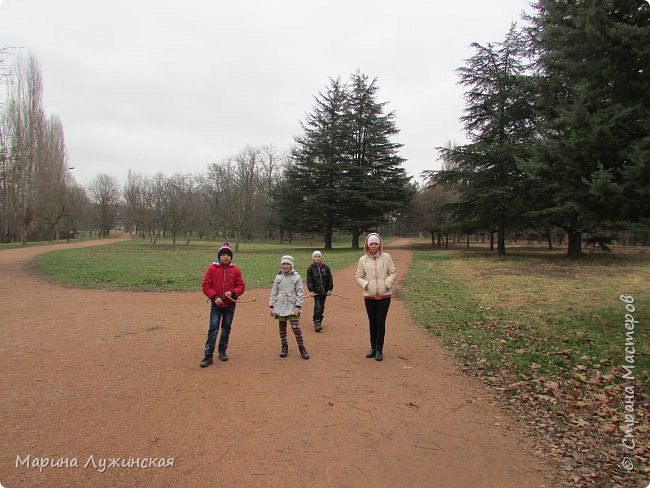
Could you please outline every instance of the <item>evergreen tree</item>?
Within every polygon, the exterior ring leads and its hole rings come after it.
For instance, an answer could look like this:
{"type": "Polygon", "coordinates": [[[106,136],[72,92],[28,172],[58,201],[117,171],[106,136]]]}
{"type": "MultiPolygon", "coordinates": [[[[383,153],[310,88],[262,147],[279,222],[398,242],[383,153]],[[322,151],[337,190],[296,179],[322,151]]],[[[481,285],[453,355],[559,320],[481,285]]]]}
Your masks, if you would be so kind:
{"type": "Polygon", "coordinates": [[[399,131],[396,126],[394,112],[384,113],[386,102],[378,102],[376,98],[378,89],[376,78],[370,81],[367,76],[357,71],[352,75],[348,106],[348,114],[351,143],[348,161],[349,165],[345,174],[345,184],[341,195],[346,203],[345,222],[344,228],[352,233],[352,248],[359,248],[359,235],[364,231],[374,229],[387,221],[391,213],[405,210],[415,193],[409,183],[409,179],[402,165],[403,159],[397,154],[402,145],[391,141],[391,137],[397,135],[399,131]]]}
{"type": "Polygon", "coordinates": [[[278,203],[278,207],[297,215],[287,216],[288,220],[296,222],[301,230],[312,231],[323,230],[325,249],[332,249],[332,232],[343,224],[343,202],[340,194],[342,179],[342,173],[347,166],[349,134],[347,120],[347,93],[340,79],[332,80],[325,94],[319,93],[313,110],[302,124],[304,134],[295,138],[297,145],[294,149],[285,177],[284,194],[277,194],[276,200],[285,198],[292,202],[293,206],[278,203]]]}
{"type": "Polygon", "coordinates": [[[304,134],[295,138],[296,144],[286,171],[281,191],[275,191],[275,207],[281,213],[287,213],[281,219],[295,224],[300,231],[323,231],[325,249],[331,249],[333,230],[349,230],[353,236],[353,246],[358,247],[358,239],[361,232],[372,229],[387,221],[392,212],[405,208],[412,193],[405,170],[401,166],[403,159],[396,154],[401,146],[390,141],[390,137],[397,134],[393,113],[383,114],[384,104],[376,101],[377,83],[357,72],[352,78],[350,87],[341,83],[340,79],[332,80],[325,93],[319,93],[313,110],[302,125],[304,134]]]}
{"type": "Polygon", "coordinates": [[[467,104],[462,121],[472,143],[462,146],[438,148],[443,159],[451,163],[452,168],[428,175],[435,180],[460,191],[460,201],[456,206],[456,217],[465,231],[476,230],[496,231],[498,238],[497,249],[499,254],[505,254],[505,232],[525,225],[524,215],[527,210],[527,195],[531,179],[518,165],[519,160],[527,156],[534,136],[535,120],[531,80],[526,73],[527,66],[525,62],[526,46],[522,35],[513,25],[503,42],[484,46],[476,43],[472,45],[476,54],[467,60],[467,65],[459,69],[460,84],[469,88],[465,94],[467,104]]]}
{"type": "Polygon", "coordinates": [[[540,66],[545,82],[541,91],[545,121],[542,140],[536,146],[532,167],[540,188],[551,197],[551,204],[543,211],[549,220],[568,232],[568,256],[580,256],[583,232],[599,232],[632,224],[648,226],[650,217],[650,82],[647,68],[650,64],[650,5],[644,0],[558,1],[543,0],[537,6],[538,16],[533,18],[535,37],[540,54],[540,66]]]}

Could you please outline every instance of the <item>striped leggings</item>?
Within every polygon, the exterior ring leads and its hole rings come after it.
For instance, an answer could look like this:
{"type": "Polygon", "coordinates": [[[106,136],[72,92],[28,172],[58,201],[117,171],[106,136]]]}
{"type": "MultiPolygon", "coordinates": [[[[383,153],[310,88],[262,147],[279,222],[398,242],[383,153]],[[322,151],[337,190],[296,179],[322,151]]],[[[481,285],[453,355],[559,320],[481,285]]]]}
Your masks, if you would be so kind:
{"type": "MultiPolygon", "coordinates": [[[[297,343],[300,350],[304,349],[304,345],[302,333],[298,320],[291,320],[290,322],[291,328],[296,338],[297,343]]],[[[282,348],[285,349],[288,347],[287,338],[287,321],[279,321],[279,330],[282,348]]]]}

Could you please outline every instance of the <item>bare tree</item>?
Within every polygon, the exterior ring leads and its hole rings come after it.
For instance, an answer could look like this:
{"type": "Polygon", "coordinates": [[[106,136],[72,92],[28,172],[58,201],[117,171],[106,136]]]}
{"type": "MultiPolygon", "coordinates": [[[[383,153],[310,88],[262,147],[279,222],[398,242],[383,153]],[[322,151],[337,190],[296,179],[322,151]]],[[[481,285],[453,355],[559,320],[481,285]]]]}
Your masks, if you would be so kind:
{"type": "Polygon", "coordinates": [[[457,193],[453,190],[444,188],[440,185],[435,185],[430,182],[419,190],[411,203],[409,210],[409,227],[415,230],[424,230],[430,233],[431,237],[432,247],[436,246],[436,237],[440,248],[442,238],[445,237],[445,243],[450,226],[453,222],[453,215],[449,209],[449,205],[455,203],[458,199],[457,193]]]}
{"type": "Polygon", "coordinates": [[[126,220],[135,228],[135,232],[139,234],[145,232],[145,222],[146,218],[145,201],[144,195],[146,182],[143,176],[130,170],[127,177],[127,181],[124,186],[123,193],[125,204],[126,220]]]}
{"type": "Polygon", "coordinates": [[[17,231],[22,242],[26,243],[28,230],[34,218],[34,173],[39,161],[40,146],[43,142],[44,113],[42,107],[42,80],[37,61],[32,55],[27,58],[20,58],[13,73],[8,89],[8,99],[5,111],[5,124],[8,143],[8,154],[3,160],[7,163],[8,185],[7,190],[11,193],[10,200],[13,205],[11,218],[18,226],[17,231]]]}
{"type": "Polygon", "coordinates": [[[227,230],[233,233],[236,251],[238,251],[242,232],[250,228],[251,224],[261,217],[264,212],[268,212],[270,207],[269,202],[270,188],[279,169],[275,153],[272,148],[246,147],[239,153],[209,166],[207,179],[203,180],[208,183],[210,190],[209,194],[217,212],[227,230]]]}
{"type": "Polygon", "coordinates": [[[114,177],[104,174],[99,174],[89,185],[90,200],[95,210],[95,222],[99,229],[101,237],[109,237],[110,231],[114,226],[121,197],[120,191],[117,181],[114,177]]]}
{"type": "Polygon", "coordinates": [[[74,201],[70,199],[69,190],[71,186],[72,178],[69,172],[68,159],[61,122],[55,115],[45,122],[42,140],[38,152],[38,159],[39,163],[34,172],[34,211],[37,225],[45,226],[45,231],[49,240],[58,239],[59,225],[72,210],[71,206],[74,201]]]}
{"type": "Polygon", "coordinates": [[[268,145],[260,147],[260,192],[257,193],[254,205],[255,209],[255,216],[252,222],[254,228],[264,233],[264,237],[272,231],[274,217],[272,192],[276,184],[278,183],[287,164],[288,158],[288,154],[279,154],[272,145],[268,145]]]}
{"type": "Polygon", "coordinates": [[[135,225],[137,231],[147,236],[152,246],[156,246],[159,239],[167,229],[169,220],[167,213],[169,209],[168,179],[164,174],[159,173],[152,177],[145,177],[129,171],[128,179],[123,192],[126,204],[127,217],[131,223],[135,225]]]}
{"type": "Polygon", "coordinates": [[[181,233],[190,231],[192,226],[192,198],[195,188],[194,179],[189,175],[177,174],[167,179],[164,186],[165,200],[165,217],[167,228],[172,235],[173,245],[175,248],[177,236],[181,233]]]}

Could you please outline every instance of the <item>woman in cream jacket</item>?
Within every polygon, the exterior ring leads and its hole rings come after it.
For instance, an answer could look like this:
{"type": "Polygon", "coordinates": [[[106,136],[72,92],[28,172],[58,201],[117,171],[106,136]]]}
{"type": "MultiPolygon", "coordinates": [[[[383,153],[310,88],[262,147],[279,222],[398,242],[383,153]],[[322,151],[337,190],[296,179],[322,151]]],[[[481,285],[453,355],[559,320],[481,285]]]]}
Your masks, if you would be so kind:
{"type": "Polygon", "coordinates": [[[384,252],[381,236],[376,233],[369,233],[365,241],[365,254],[359,258],[358,264],[355,276],[357,283],[363,288],[364,300],[369,322],[370,342],[371,350],[366,354],[367,358],[374,358],[378,361],[383,360],[383,349],[386,319],[392,295],[392,287],[396,280],[396,270],[390,255],[384,252]]]}

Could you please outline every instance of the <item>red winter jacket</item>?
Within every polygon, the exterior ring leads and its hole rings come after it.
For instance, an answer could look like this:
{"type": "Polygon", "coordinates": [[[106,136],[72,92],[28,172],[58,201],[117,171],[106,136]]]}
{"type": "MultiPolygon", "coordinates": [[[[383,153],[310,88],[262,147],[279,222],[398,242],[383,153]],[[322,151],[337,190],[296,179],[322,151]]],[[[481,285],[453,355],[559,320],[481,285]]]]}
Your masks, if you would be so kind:
{"type": "Polygon", "coordinates": [[[223,304],[219,306],[225,308],[232,304],[232,301],[224,297],[226,292],[230,291],[235,299],[244,294],[245,286],[240,269],[231,262],[227,267],[219,263],[213,262],[211,266],[207,269],[202,285],[203,292],[213,303],[217,296],[222,299],[223,304]]]}

